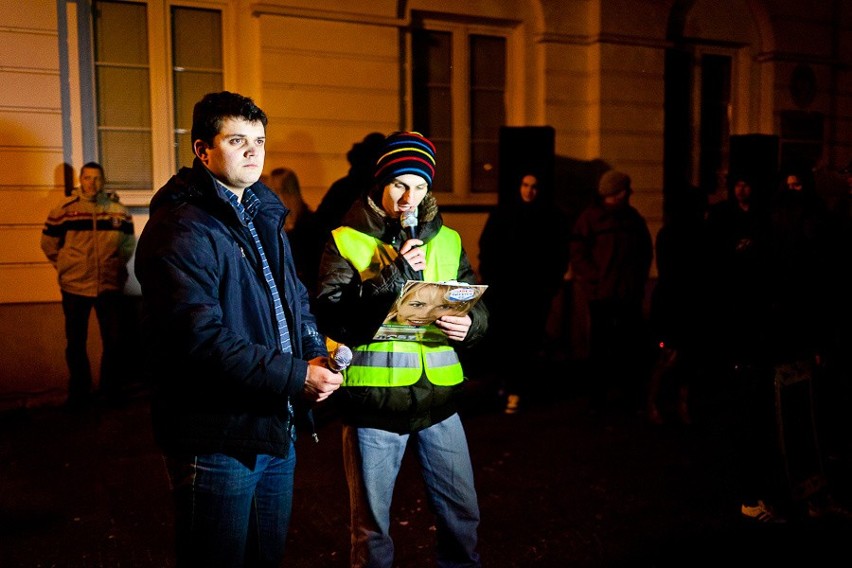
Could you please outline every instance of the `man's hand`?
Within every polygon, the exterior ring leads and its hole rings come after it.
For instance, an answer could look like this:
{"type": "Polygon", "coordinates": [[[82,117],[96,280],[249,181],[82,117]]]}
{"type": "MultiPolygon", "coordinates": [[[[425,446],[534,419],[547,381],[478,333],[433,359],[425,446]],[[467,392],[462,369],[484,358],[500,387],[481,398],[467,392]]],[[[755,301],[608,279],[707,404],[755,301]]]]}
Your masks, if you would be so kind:
{"type": "Polygon", "coordinates": [[[422,271],[426,269],[425,256],[425,251],[419,247],[425,243],[419,239],[409,239],[403,243],[398,253],[405,258],[414,271],[422,271]]]}
{"type": "Polygon", "coordinates": [[[303,394],[309,401],[316,402],[320,402],[326,399],[336,390],[340,387],[343,379],[342,374],[331,371],[328,367],[327,357],[318,357],[309,361],[306,379],[303,394]]]}
{"type": "Polygon", "coordinates": [[[443,316],[435,321],[435,325],[441,329],[446,334],[449,339],[456,341],[463,341],[467,335],[472,324],[472,320],[468,314],[463,316],[443,316]]]}

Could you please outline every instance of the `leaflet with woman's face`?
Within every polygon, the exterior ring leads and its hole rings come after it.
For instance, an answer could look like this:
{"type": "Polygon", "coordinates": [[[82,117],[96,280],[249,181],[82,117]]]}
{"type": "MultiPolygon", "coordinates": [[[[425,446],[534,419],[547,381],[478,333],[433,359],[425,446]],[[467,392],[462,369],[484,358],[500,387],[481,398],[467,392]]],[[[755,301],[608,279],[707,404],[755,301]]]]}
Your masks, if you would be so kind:
{"type": "Polygon", "coordinates": [[[406,283],[400,296],[393,306],[373,339],[378,340],[428,341],[435,336],[442,337],[443,333],[433,323],[442,316],[463,316],[468,313],[488,286],[482,285],[471,285],[455,282],[427,282],[410,280],[406,283]]]}

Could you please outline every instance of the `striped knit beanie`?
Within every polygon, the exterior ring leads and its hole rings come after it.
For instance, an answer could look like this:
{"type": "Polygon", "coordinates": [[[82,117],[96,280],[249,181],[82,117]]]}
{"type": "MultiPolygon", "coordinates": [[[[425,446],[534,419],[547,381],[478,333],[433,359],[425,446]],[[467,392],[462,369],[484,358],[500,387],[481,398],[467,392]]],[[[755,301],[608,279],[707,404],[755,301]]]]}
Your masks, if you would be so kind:
{"type": "Polygon", "coordinates": [[[391,180],[400,175],[407,174],[414,174],[423,177],[431,188],[435,171],[435,147],[427,138],[416,132],[396,132],[387,136],[379,150],[374,177],[380,186],[384,186],[391,180]]]}

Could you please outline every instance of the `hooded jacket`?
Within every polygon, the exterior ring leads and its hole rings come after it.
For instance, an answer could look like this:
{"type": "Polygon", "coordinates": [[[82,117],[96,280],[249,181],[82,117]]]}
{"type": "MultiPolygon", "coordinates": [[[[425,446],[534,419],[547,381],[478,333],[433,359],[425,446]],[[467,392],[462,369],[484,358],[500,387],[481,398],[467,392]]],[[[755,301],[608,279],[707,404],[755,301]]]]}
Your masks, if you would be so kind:
{"type": "MultiPolygon", "coordinates": [[[[328,241],[321,261],[316,308],[320,329],[333,340],[352,346],[362,345],[370,341],[400,293],[406,281],[418,279],[417,274],[401,255],[363,280],[357,269],[343,257],[333,238],[328,241]]],[[[415,432],[440,422],[456,412],[456,397],[463,385],[441,386],[429,382],[424,373],[414,385],[399,387],[345,387],[340,389],[338,402],[342,403],[344,421],[354,426],[377,428],[400,433],[415,432]]],[[[388,216],[372,197],[365,196],[356,202],[343,219],[342,224],[391,245],[397,250],[407,238],[398,220],[388,216]]],[[[444,225],[433,195],[429,192],[419,207],[418,238],[428,243],[444,225]]],[[[482,338],[487,328],[488,310],[481,299],[470,311],[472,325],[464,341],[454,347],[470,347],[482,338]]],[[[476,284],[476,278],[466,254],[462,248],[456,281],[476,284]]]]}
{"type": "Polygon", "coordinates": [[[283,229],[287,209],[269,188],[259,182],[249,187],[262,203],[253,218],[284,306],[292,342],[292,353],[281,352],[271,293],[262,275],[260,261],[249,229],[230,204],[224,189],[197,158],[192,169],[182,168],[150,201],[150,219],[140,237],[135,264],[143,295],[143,338],[150,352],[154,390],[152,412],[156,440],[165,452],[287,455],[291,440],[292,418],[288,409],[291,399],[301,394],[306,378],[308,360],[327,354],[323,337],[318,332],[309,307],[307,291],[297,278],[290,245],[283,229]]]}
{"type": "Polygon", "coordinates": [[[98,192],[93,198],[85,198],[78,190],[49,213],[41,237],[41,247],[47,258],[57,270],[59,285],[62,291],[81,296],[95,297],[104,292],[122,292],[128,277],[127,264],[133,253],[135,244],[133,220],[127,208],[104,191],[98,192]]]}

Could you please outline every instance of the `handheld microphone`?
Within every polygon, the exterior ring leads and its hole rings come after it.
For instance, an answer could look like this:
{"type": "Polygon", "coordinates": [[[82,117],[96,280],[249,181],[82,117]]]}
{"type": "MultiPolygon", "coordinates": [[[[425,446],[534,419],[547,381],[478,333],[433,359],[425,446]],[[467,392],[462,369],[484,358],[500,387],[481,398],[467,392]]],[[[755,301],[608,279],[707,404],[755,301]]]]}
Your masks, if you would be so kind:
{"type": "MultiPolygon", "coordinates": [[[[402,213],[400,220],[401,225],[405,231],[409,239],[414,239],[418,238],[418,208],[416,207],[402,213]]],[[[422,271],[416,271],[417,280],[423,280],[422,271]]]]}
{"type": "MultiPolygon", "coordinates": [[[[327,368],[335,373],[339,373],[350,365],[353,357],[351,349],[344,344],[338,344],[335,348],[329,355],[327,359],[327,368]]],[[[307,411],[307,418],[312,430],[311,436],[315,443],[319,442],[318,436],[315,430],[315,423],[313,415],[313,411],[310,407],[307,411]]]]}
{"type": "Polygon", "coordinates": [[[400,222],[409,239],[416,239],[419,220],[418,219],[418,208],[414,208],[414,209],[406,211],[401,215],[400,222]]]}
{"type": "Polygon", "coordinates": [[[339,373],[345,369],[351,364],[353,356],[351,349],[345,345],[339,343],[329,356],[328,361],[328,368],[335,373],[339,373]]]}

